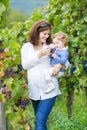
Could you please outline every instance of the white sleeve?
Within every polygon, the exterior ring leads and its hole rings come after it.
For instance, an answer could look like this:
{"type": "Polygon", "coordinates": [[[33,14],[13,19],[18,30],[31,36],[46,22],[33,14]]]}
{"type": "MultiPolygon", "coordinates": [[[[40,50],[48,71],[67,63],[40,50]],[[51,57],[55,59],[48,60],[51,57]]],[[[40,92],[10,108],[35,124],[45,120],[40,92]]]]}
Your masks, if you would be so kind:
{"type": "Polygon", "coordinates": [[[26,70],[31,69],[29,68],[33,67],[38,63],[39,59],[37,55],[36,55],[32,45],[31,45],[28,43],[27,43],[23,45],[21,49],[21,57],[22,67],[26,70]]]}

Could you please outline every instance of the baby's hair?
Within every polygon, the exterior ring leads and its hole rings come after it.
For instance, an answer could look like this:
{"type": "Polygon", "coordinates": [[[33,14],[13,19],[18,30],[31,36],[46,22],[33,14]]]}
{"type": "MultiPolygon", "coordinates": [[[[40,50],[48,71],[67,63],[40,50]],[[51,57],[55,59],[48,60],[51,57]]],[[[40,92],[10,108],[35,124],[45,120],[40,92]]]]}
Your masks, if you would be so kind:
{"type": "Polygon", "coordinates": [[[58,39],[59,40],[65,42],[67,45],[68,39],[68,35],[63,32],[59,31],[60,32],[55,33],[52,38],[53,40],[56,36],[58,39]]]}

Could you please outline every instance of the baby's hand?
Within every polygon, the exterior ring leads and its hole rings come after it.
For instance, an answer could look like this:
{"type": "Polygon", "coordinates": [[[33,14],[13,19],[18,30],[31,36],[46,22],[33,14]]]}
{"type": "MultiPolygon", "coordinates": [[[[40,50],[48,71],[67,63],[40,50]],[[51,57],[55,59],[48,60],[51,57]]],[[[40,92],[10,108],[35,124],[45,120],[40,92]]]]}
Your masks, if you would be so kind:
{"type": "Polygon", "coordinates": [[[56,58],[56,54],[55,53],[51,53],[51,57],[56,58]]]}
{"type": "Polygon", "coordinates": [[[50,49],[51,49],[55,48],[55,45],[53,44],[51,44],[49,45],[50,49]]]}

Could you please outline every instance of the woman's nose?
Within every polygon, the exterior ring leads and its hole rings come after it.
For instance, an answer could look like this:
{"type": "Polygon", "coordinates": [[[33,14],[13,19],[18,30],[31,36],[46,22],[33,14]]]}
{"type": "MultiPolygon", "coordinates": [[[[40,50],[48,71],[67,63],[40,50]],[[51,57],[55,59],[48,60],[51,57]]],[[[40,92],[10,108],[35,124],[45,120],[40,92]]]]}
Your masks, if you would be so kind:
{"type": "Polygon", "coordinates": [[[44,37],[48,38],[50,36],[48,34],[44,37]]]}

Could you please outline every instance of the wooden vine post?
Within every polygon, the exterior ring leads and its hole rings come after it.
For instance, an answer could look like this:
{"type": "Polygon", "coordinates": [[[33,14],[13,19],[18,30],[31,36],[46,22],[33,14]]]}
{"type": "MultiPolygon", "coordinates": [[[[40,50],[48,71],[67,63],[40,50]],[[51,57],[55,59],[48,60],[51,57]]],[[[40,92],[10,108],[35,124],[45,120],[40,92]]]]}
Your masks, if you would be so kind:
{"type": "Polygon", "coordinates": [[[5,117],[4,104],[0,102],[0,130],[7,130],[6,119],[5,117]]]}

